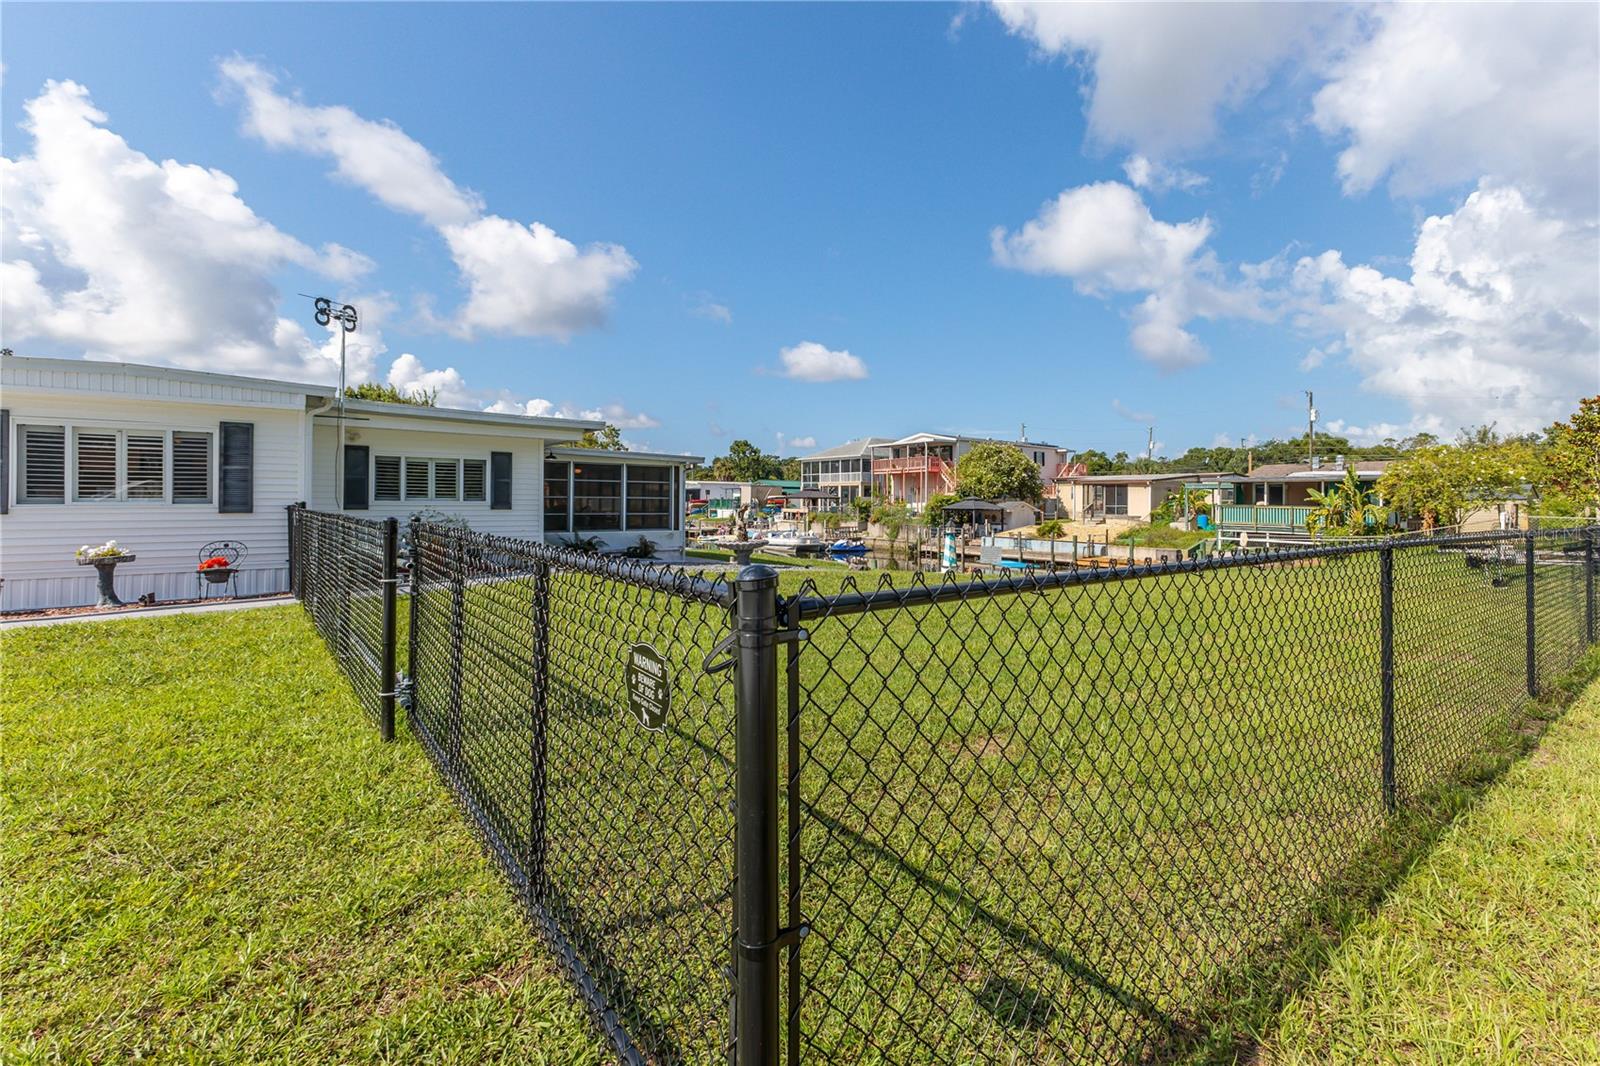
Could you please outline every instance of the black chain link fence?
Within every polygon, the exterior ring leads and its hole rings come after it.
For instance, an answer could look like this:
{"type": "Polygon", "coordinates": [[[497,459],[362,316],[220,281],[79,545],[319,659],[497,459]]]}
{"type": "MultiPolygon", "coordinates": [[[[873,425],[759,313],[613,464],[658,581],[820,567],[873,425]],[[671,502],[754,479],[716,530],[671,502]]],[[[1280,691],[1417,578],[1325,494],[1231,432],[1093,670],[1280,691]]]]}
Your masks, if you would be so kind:
{"type": "Polygon", "coordinates": [[[703,668],[729,624],[728,588],[678,571],[472,532],[460,527],[412,524],[410,725],[559,955],[621,1055],[630,1061],[703,1062],[727,1058],[733,829],[734,706],[729,674],[703,668]],[[624,682],[631,658],[638,654],[659,664],[670,688],[661,722],[643,723],[632,714],[624,682]]]}
{"type": "Polygon", "coordinates": [[[791,810],[789,906],[813,934],[794,950],[785,1021],[791,1052],[818,1062],[1159,1062],[1196,1042],[1211,1002],[1373,843],[1390,810],[1459,775],[1534,690],[1572,666],[1593,635],[1593,532],[1564,531],[1441,538],[1421,543],[1293,551],[1111,572],[810,590],[787,605],[787,617],[810,635],[791,662],[791,810]]]}
{"type": "MultiPolygon", "coordinates": [[[[733,583],[434,524],[411,524],[409,722],[625,1062],[1158,1062],[1192,1045],[1216,1000],[1378,840],[1390,813],[1467,774],[1529,695],[1573,665],[1595,636],[1595,529],[1459,536],[1207,559],[1158,567],[965,579],[889,574],[863,585],[842,572],[819,572],[781,590],[773,572],[755,567],[733,583]]],[[[296,540],[296,589],[339,556],[304,536],[296,540]]]]}
{"type": "Polygon", "coordinates": [[[394,736],[396,687],[396,577],[397,525],[393,519],[373,521],[311,510],[297,504],[289,507],[290,571],[291,591],[301,602],[354,689],[361,704],[387,741],[394,736]]]}

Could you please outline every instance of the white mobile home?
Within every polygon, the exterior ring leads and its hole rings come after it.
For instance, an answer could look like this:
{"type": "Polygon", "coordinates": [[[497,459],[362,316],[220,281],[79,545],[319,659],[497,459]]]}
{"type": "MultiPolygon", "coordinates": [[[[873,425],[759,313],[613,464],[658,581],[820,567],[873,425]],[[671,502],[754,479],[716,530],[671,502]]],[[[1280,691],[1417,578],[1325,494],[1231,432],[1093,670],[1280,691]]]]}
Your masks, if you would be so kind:
{"type": "MultiPolygon", "coordinates": [[[[607,481],[573,479],[571,460],[552,455],[602,423],[347,400],[341,419],[333,387],[119,363],[7,356],[0,363],[0,610],[34,609],[94,602],[94,571],[76,564],[75,549],[113,539],[137,558],[117,568],[117,591],[126,600],[151,592],[160,600],[191,598],[197,593],[196,567],[205,544],[223,539],[248,546],[236,587],[241,596],[287,589],[287,507],[295,502],[364,517],[407,516],[424,510],[460,517],[475,529],[533,539],[546,538],[552,476],[566,489],[566,506],[586,513],[575,524],[608,548],[621,549],[646,535],[667,558],[682,552],[682,468],[697,457],[578,450],[596,458],[607,481]]],[[[569,517],[548,539],[560,541],[575,522],[569,517]]]]}

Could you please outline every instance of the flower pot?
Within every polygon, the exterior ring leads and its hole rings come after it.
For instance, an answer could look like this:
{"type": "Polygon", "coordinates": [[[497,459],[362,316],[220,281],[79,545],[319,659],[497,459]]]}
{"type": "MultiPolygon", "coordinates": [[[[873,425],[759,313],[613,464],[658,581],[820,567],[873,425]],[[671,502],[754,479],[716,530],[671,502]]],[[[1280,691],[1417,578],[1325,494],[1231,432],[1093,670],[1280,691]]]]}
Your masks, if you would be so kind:
{"type": "Polygon", "coordinates": [[[226,584],[235,572],[234,568],[228,567],[212,567],[198,571],[207,582],[216,585],[226,584]]]}

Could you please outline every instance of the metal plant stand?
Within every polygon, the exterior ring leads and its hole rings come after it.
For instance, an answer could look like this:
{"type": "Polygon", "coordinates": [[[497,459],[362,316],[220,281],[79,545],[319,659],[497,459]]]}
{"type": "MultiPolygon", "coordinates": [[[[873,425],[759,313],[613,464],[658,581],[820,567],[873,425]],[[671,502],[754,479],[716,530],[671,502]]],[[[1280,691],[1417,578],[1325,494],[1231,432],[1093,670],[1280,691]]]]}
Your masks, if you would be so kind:
{"type": "Polygon", "coordinates": [[[135,561],[136,555],[124,554],[110,557],[86,559],[78,559],[78,565],[93,565],[97,572],[97,607],[119,607],[125,604],[117,597],[114,587],[114,573],[118,563],[135,561]]]}

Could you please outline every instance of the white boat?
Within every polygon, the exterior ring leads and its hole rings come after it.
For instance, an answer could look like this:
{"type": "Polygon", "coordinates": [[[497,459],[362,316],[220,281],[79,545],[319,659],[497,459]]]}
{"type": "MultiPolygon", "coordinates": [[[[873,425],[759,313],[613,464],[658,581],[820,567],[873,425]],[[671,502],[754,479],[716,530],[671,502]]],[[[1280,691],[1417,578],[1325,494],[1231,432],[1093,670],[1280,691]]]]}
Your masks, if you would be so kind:
{"type": "Polygon", "coordinates": [[[791,530],[770,533],[767,538],[768,546],[776,550],[788,551],[798,555],[803,554],[821,553],[827,545],[819,537],[803,531],[791,530]]]}

